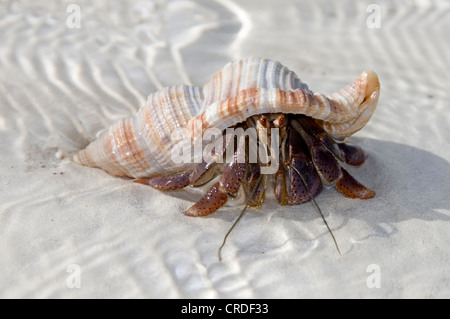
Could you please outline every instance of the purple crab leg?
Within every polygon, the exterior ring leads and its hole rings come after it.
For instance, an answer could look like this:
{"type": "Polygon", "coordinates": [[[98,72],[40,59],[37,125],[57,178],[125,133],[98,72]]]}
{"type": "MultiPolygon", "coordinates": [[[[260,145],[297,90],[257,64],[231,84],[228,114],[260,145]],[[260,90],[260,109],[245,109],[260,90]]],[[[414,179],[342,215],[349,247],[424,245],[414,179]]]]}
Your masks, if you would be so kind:
{"type": "MultiPolygon", "coordinates": [[[[200,181],[203,183],[208,181],[203,181],[207,171],[211,169],[212,165],[208,163],[204,162],[196,167],[193,171],[189,171],[181,173],[177,175],[148,178],[146,179],[137,179],[133,181],[133,182],[149,186],[159,190],[166,191],[181,189],[190,185],[194,185],[200,181]]],[[[208,176],[209,180],[213,176],[208,176]]]]}
{"type": "Polygon", "coordinates": [[[320,141],[329,151],[341,161],[344,161],[344,158],[339,149],[336,145],[336,143],[312,118],[304,116],[300,116],[295,119],[301,126],[311,137],[314,140],[320,141]]]}
{"type": "Polygon", "coordinates": [[[281,205],[295,205],[309,201],[318,195],[322,189],[322,184],[321,179],[311,161],[305,153],[307,152],[305,143],[298,132],[294,129],[290,129],[289,134],[287,148],[289,155],[288,163],[285,163],[278,173],[275,180],[275,194],[281,205]]]}
{"type": "Polygon", "coordinates": [[[214,184],[204,197],[197,202],[184,212],[185,215],[195,217],[205,216],[210,214],[214,212],[221,207],[227,202],[228,198],[227,194],[222,189],[221,191],[220,182],[214,184]]]}
{"type": "Polygon", "coordinates": [[[181,174],[172,176],[164,177],[156,177],[148,179],[138,179],[133,181],[133,182],[145,185],[150,186],[156,189],[166,191],[180,189],[190,185],[190,176],[192,172],[188,171],[181,174]]]}
{"type": "Polygon", "coordinates": [[[340,174],[339,165],[336,159],[327,148],[319,144],[320,145],[316,145],[310,150],[313,163],[324,179],[329,183],[333,182],[338,179],[340,174]]]}
{"type": "Polygon", "coordinates": [[[218,183],[217,183],[210,189],[206,195],[184,212],[185,215],[195,217],[208,215],[214,212],[225,204],[228,199],[228,194],[236,194],[239,190],[242,181],[245,175],[246,167],[246,163],[238,163],[234,162],[227,165],[218,183]]]}
{"type": "Polygon", "coordinates": [[[366,187],[360,183],[354,178],[343,168],[341,168],[342,174],[338,181],[336,185],[337,190],[347,197],[352,198],[368,199],[375,196],[375,192],[366,187]]]}
{"type": "Polygon", "coordinates": [[[307,132],[315,139],[319,141],[329,150],[341,161],[353,166],[358,166],[362,164],[367,157],[365,153],[360,147],[353,145],[345,143],[335,143],[333,139],[329,137],[327,133],[310,118],[303,116],[297,118],[297,120],[305,130],[307,132]]]}
{"type": "Polygon", "coordinates": [[[246,183],[244,187],[245,192],[248,204],[250,207],[260,206],[264,200],[265,196],[265,187],[266,179],[262,178],[257,186],[255,185],[258,181],[261,175],[260,165],[256,163],[249,163],[248,168],[246,179],[246,183]]]}
{"type": "Polygon", "coordinates": [[[287,203],[289,205],[295,205],[309,201],[318,195],[322,189],[322,184],[320,178],[315,169],[306,156],[298,156],[292,160],[291,165],[288,170],[287,188],[288,192],[287,203]]]}
{"type": "MultiPolygon", "coordinates": [[[[331,183],[337,180],[340,175],[339,163],[331,152],[329,146],[327,147],[322,141],[317,138],[317,134],[311,134],[312,130],[316,133],[322,129],[315,126],[316,124],[312,122],[312,119],[306,118],[301,118],[301,121],[292,121],[292,126],[301,136],[307,145],[313,164],[326,182],[331,183]],[[310,129],[308,131],[304,129],[303,124],[310,129]]],[[[327,135],[324,131],[320,131],[323,137],[327,135]]],[[[332,149],[337,147],[333,145],[332,149]]]]}
{"type": "Polygon", "coordinates": [[[353,145],[345,143],[339,143],[338,146],[340,150],[344,157],[344,161],[348,164],[354,166],[359,166],[364,163],[367,157],[365,153],[360,147],[353,145]]]}

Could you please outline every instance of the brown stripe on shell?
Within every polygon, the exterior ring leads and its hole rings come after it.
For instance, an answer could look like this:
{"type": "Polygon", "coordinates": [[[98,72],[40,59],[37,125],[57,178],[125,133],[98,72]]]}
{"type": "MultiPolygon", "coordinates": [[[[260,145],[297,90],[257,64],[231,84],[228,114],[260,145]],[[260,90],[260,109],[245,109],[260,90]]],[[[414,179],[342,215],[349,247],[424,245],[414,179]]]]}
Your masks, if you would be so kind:
{"type": "Polygon", "coordinates": [[[171,149],[174,143],[171,139],[171,135],[174,129],[186,127],[189,119],[200,109],[203,96],[198,88],[181,85],[174,87],[169,87],[149,95],[147,104],[139,110],[134,118],[122,120],[112,126],[97,140],[92,143],[85,149],[74,156],[74,160],[81,164],[91,166],[100,167],[112,175],[144,178],[158,175],[165,171],[170,172],[181,169],[183,164],[178,167],[173,167],[171,159],[171,149]]]}
{"type": "MultiPolygon", "coordinates": [[[[256,114],[269,113],[280,113],[303,114],[332,123],[348,120],[354,117],[354,112],[350,106],[331,101],[328,97],[320,94],[312,94],[300,89],[292,91],[285,91],[278,89],[264,90],[266,89],[248,89],[241,92],[236,96],[221,102],[210,105],[206,112],[206,118],[211,126],[203,125],[203,130],[212,127],[223,129],[243,121],[247,118],[256,114]],[[293,103],[294,99],[298,103],[293,103]]],[[[197,117],[203,116],[203,113],[190,120],[197,121],[197,117]]]]}
{"type": "Polygon", "coordinates": [[[140,121],[142,121],[140,126],[145,128],[145,130],[141,130],[143,139],[144,139],[146,146],[149,151],[149,162],[157,166],[158,170],[162,168],[158,163],[163,159],[164,153],[158,150],[164,145],[160,141],[159,132],[155,129],[159,123],[153,123],[158,119],[155,115],[154,108],[150,107],[145,107],[139,112],[143,114],[139,118],[140,121]]]}
{"type": "Polygon", "coordinates": [[[127,176],[134,176],[145,170],[148,166],[148,162],[146,160],[146,154],[145,150],[139,142],[139,137],[133,129],[136,127],[134,119],[127,119],[122,121],[117,130],[112,132],[113,135],[116,134],[115,140],[117,144],[115,154],[117,162],[124,168],[127,176]]]}

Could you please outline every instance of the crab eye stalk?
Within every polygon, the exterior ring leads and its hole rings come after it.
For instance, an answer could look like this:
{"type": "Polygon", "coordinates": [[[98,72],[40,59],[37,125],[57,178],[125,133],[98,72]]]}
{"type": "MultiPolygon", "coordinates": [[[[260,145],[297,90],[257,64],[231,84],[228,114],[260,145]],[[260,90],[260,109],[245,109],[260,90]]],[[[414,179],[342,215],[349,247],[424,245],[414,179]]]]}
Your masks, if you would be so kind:
{"type": "Polygon", "coordinates": [[[263,115],[259,118],[259,123],[260,123],[262,127],[267,128],[268,122],[267,116],[263,115]]]}

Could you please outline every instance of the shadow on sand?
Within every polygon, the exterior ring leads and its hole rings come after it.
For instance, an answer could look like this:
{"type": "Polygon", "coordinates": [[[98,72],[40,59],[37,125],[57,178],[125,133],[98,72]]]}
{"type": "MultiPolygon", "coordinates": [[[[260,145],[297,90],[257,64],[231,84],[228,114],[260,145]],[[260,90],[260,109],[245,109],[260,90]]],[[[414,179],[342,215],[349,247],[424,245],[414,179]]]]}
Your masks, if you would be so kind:
{"type": "MultiPolygon", "coordinates": [[[[410,219],[420,219],[428,221],[441,220],[450,221],[450,216],[437,210],[450,210],[450,165],[448,161],[427,151],[406,145],[372,139],[353,139],[354,143],[360,146],[368,153],[369,157],[361,167],[356,168],[352,167],[348,169],[354,177],[376,192],[376,196],[369,200],[348,199],[337,192],[334,188],[324,189],[317,199],[322,208],[327,209],[327,205],[331,205],[335,214],[342,214],[344,219],[357,218],[365,220],[368,224],[379,223],[393,223],[410,219]]],[[[204,189],[193,192],[184,190],[164,193],[165,194],[193,202],[201,197],[202,192],[208,189],[204,189]]],[[[270,185],[267,191],[268,197],[260,210],[275,212],[279,206],[272,194],[270,185]]],[[[217,212],[208,216],[208,218],[230,218],[221,212],[238,211],[242,208],[225,206],[217,212]]],[[[314,214],[305,214],[301,217],[296,214],[291,217],[306,220],[318,217],[314,214]]],[[[292,208],[305,206],[306,210],[306,203],[292,208]]],[[[307,209],[313,209],[312,205],[307,209]]]]}

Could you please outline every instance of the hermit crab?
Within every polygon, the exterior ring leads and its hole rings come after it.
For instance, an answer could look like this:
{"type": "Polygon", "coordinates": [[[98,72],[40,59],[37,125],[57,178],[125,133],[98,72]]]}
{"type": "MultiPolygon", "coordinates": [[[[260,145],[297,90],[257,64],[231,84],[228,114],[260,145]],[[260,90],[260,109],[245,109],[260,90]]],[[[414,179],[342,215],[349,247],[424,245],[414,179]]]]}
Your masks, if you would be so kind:
{"type": "Polygon", "coordinates": [[[133,178],[135,182],[166,191],[207,184],[210,180],[212,185],[203,197],[183,213],[189,216],[203,216],[213,213],[232,198],[242,197],[246,206],[261,206],[267,189],[272,188],[276,198],[281,205],[297,205],[314,199],[322,191],[322,185],[335,184],[337,190],[347,197],[366,199],[374,196],[374,192],[357,181],[339,163],[357,166],[365,161],[366,155],[358,146],[344,142],[345,138],[360,130],[368,122],[376,107],[380,92],[380,86],[377,75],[371,71],[364,71],[352,84],[329,96],[313,92],[291,71],[277,61],[252,57],[226,64],[203,88],[183,85],[170,86],[149,95],[146,105],[141,108],[134,117],[122,120],[113,125],[96,140],[74,156],[74,160],[80,164],[100,168],[113,175],[133,178]]]}

